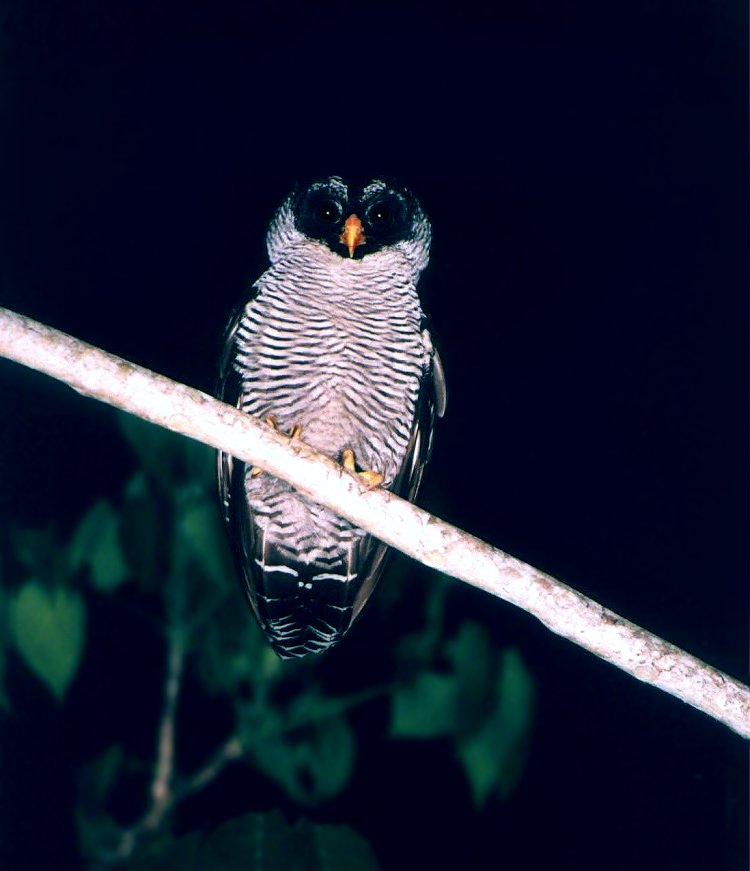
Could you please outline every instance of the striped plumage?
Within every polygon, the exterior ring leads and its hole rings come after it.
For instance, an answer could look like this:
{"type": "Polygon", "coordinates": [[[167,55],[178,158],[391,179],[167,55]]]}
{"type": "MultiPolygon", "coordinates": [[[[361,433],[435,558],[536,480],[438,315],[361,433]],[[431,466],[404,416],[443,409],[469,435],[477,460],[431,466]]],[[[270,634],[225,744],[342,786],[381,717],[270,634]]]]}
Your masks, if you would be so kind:
{"type": "MultiPolygon", "coordinates": [[[[382,473],[384,486],[413,499],[429,452],[433,417],[444,410],[445,390],[439,361],[424,326],[416,285],[429,253],[430,227],[415,198],[405,189],[377,180],[358,188],[334,176],[295,191],[280,208],[269,230],[267,241],[271,265],[254,286],[255,294],[230,323],[223,362],[220,394],[224,400],[261,419],[273,416],[281,432],[301,424],[303,442],[340,462],[346,449],[353,451],[358,468],[382,473]],[[345,241],[344,219],[351,215],[359,230],[356,243],[345,241]]],[[[387,548],[348,522],[298,494],[291,486],[220,454],[220,488],[236,556],[250,602],[277,653],[285,657],[321,651],[339,640],[363,605],[382,571],[387,548]]]]}

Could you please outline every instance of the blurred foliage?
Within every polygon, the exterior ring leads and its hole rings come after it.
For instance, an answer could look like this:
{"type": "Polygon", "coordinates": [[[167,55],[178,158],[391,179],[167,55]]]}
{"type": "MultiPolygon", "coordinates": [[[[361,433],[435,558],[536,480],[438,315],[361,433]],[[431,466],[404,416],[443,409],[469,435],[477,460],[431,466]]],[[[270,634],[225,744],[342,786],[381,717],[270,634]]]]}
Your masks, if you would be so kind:
{"type": "MultiPolygon", "coordinates": [[[[187,652],[186,667],[206,695],[228,701],[235,716],[231,739],[241,742],[242,760],[271,781],[297,805],[314,806],[346,791],[357,765],[358,745],[352,718],[353,710],[378,696],[390,705],[390,737],[402,740],[435,739],[450,742],[468,780],[477,807],[492,797],[507,799],[521,778],[533,717],[534,683],[516,649],[499,649],[479,622],[464,621],[449,638],[444,631],[447,583],[436,577],[423,596],[410,596],[411,622],[386,652],[392,673],[382,684],[332,690],[321,677],[320,661],[283,662],[276,657],[248,612],[237,586],[216,503],[213,453],[200,444],[173,435],[130,416],[121,415],[122,430],[141,464],[115,503],[102,499],[93,504],[65,539],[54,529],[12,531],[10,537],[14,579],[0,584],[0,704],[9,705],[3,692],[6,655],[11,650],[60,702],[78,673],[86,641],[87,600],[92,596],[120,597],[124,591],[137,590],[141,600],[154,603],[148,619],[157,621],[166,643],[179,637],[187,652]]],[[[126,864],[135,871],[153,868],[369,869],[377,867],[368,845],[349,829],[317,826],[304,820],[290,828],[278,814],[250,815],[227,822],[211,832],[173,836],[167,825],[126,864]]],[[[112,808],[112,794],[130,769],[150,770],[154,760],[129,758],[124,748],[115,744],[80,768],[77,811],[81,849],[94,865],[114,847],[125,829],[112,808]]],[[[379,606],[390,611],[404,605],[385,593],[379,606]]],[[[175,772],[174,790],[191,783],[186,773],[175,772]]]]}
{"type": "Polygon", "coordinates": [[[58,699],[65,693],[77,670],[83,650],[85,613],[81,595],[75,591],[58,586],[48,590],[39,582],[30,579],[17,591],[12,600],[9,611],[9,620],[16,648],[26,663],[58,699]]]}
{"type": "Polygon", "coordinates": [[[376,871],[378,866],[372,850],[364,839],[346,827],[316,825],[304,819],[293,826],[287,824],[279,813],[251,814],[230,820],[208,834],[195,833],[179,838],[163,837],[149,846],[142,856],[128,867],[133,871],[182,871],[187,868],[197,871],[229,871],[241,868],[245,871],[355,871],[376,871]]]}
{"type": "Polygon", "coordinates": [[[396,689],[393,695],[391,733],[397,737],[424,738],[447,737],[453,740],[471,786],[476,805],[481,806],[494,790],[504,799],[510,794],[520,778],[526,753],[526,746],[533,714],[533,682],[518,652],[513,649],[500,651],[493,646],[487,633],[477,622],[463,622],[456,637],[447,644],[448,667],[440,670],[425,670],[410,684],[396,689]]]}

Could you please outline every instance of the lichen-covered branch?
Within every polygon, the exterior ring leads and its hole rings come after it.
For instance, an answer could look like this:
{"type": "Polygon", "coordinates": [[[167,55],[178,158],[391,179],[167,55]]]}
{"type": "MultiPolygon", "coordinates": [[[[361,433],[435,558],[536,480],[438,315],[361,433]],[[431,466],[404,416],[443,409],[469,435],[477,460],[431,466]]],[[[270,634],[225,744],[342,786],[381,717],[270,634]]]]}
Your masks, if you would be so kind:
{"type": "Polygon", "coordinates": [[[491,593],[528,611],[554,632],[578,644],[643,681],[656,686],[717,719],[745,737],[750,737],[750,688],[665,641],[622,618],[564,584],[384,490],[366,490],[360,482],[334,462],[319,455],[299,441],[292,441],[251,417],[199,391],[174,382],[10,311],[0,308],[0,354],[63,381],[81,393],[219,449],[287,481],[298,490],[420,562],[491,593]]]}

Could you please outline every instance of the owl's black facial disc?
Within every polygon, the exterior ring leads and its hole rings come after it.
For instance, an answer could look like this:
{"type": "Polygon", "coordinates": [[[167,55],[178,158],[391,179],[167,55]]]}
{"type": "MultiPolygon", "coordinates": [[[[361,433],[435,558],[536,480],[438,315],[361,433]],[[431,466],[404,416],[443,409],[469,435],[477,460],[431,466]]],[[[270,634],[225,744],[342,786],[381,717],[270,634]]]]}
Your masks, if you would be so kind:
{"type": "Polygon", "coordinates": [[[300,190],[293,205],[296,226],[304,235],[326,244],[329,249],[341,257],[359,259],[384,248],[413,237],[414,212],[411,195],[406,191],[380,181],[359,185],[334,177],[315,182],[300,190]],[[358,218],[362,226],[362,235],[353,248],[347,242],[346,221],[352,216],[358,218]]]}

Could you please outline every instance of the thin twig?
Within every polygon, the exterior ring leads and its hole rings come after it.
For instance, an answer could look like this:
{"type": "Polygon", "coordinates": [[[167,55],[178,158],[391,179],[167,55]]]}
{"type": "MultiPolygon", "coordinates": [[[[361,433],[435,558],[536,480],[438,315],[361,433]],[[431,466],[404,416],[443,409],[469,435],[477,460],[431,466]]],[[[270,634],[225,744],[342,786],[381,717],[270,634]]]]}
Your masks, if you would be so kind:
{"type": "Polygon", "coordinates": [[[158,830],[171,811],[176,801],[174,788],[176,740],[176,718],[185,660],[185,645],[183,633],[178,629],[172,628],[168,634],[167,658],[161,718],[160,718],[153,778],[151,783],[149,807],[138,821],[121,832],[114,846],[104,851],[97,858],[98,867],[107,867],[121,862],[132,856],[139,845],[149,834],[158,830]]]}
{"type": "Polygon", "coordinates": [[[179,631],[172,631],[169,637],[167,671],[165,680],[163,709],[159,727],[157,758],[151,789],[151,810],[149,816],[161,821],[161,816],[170,799],[174,775],[176,719],[177,706],[184,667],[185,650],[182,636],[179,631]]]}
{"type": "Polygon", "coordinates": [[[369,688],[342,698],[327,701],[315,707],[315,714],[308,711],[300,716],[287,718],[281,725],[276,720],[254,731],[246,747],[238,734],[230,736],[202,768],[179,783],[174,791],[174,803],[204,788],[218,776],[227,764],[253,751],[253,744],[262,747],[271,736],[278,737],[298,729],[329,720],[393,691],[397,685],[389,684],[369,688]]]}
{"type": "Polygon", "coordinates": [[[537,617],[547,627],[642,680],[672,694],[723,723],[745,737],[750,737],[750,688],[621,617],[546,574],[494,548],[382,489],[367,491],[356,478],[300,442],[293,442],[247,415],[189,387],[174,382],[22,316],[0,308],[0,354],[63,381],[80,392],[219,449],[293,484],[297,490],[419,561],[513,603],[537,617]]]}
{"type": "Polygon", "coordinates": [[[239,736],[234,735],[229,738],[209,760],[205,765],[192,775],[181,782],[177,787],[174,794],[174,801],[178,802],[190,795],[201,790],[214,780],[223,770],[227,764],[242,757],[245,751],[239,736]]]}

